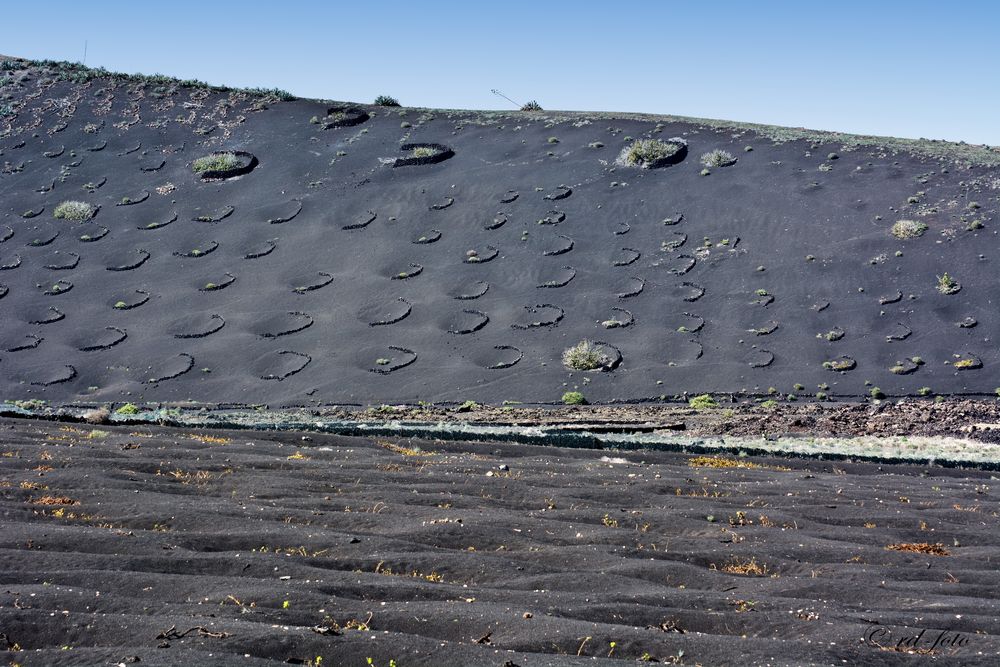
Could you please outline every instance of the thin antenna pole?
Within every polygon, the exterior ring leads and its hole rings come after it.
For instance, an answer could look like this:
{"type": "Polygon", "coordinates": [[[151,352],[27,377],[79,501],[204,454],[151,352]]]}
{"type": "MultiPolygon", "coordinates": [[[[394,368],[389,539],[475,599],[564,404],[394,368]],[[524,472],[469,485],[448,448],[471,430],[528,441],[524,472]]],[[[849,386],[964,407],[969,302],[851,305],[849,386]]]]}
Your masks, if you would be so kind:
{"type": "Polygon", "coordinates": [[[85,41],[84,52],[83,56],[83,60],[81,64],[85,65],[86,61],[87,53],[87,49],[88,43],[86,39],[85,41]]]}
{"type": "Polygon", "coordinates": [[[492,93],[505,99],[515,105],[515,107],[520,107],[521,105],[505,95],[500,91],[496,89],[491,89],[492,93]]]}

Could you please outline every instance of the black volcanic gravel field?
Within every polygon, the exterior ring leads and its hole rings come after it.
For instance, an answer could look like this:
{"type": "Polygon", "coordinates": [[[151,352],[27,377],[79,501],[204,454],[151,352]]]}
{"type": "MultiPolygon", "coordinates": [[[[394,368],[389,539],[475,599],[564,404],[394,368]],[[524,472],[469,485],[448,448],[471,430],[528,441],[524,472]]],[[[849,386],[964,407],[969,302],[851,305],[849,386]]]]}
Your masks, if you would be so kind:
{"type": "Polygon", "coordinates": [[[333,436],[66,424],[6,419],[0,423],[0,652],[3,665],[316,665],[416,667],[583,665],[649,662],[695,665],[995,665],[1000,658],[998,488],[995,477],[982,471],[759,458],[722,458],[648,452],[617,453],[512,444],[363,439],[333,436]]]}
{"type": "Polygon", "coordinates": [[[844,134],[774,143],[775,128],[759,132],[732,124],[590,114],[439,111],[269,99],[247,93],[111,78],[14,64],[0,81],[11,110],[0,126],[0,390],[3,398],[93,402],[187,400],[280,405],[435,401],[558,402],[566,389],[579,389],[592,401],[659,398],[706,391],[853,398],[878,388],[887,395],[993,394],[997,383],[996,229],[1000,155],[966,162],[959,146],[924,141],[912,154],[891,143],[858,144],[844,134]],[[688,151],[680,163],[650,170],[615,166],[618,155],[636,138],[685,139],[688,151]],[[570,373],[560,364],[563,350],[585,339],[599,342],[609,361],[603,370],[570,373]],[[237,151],[234,169],[195,174],[194,161],[219,151],[237,151]],[[54,217],[65,201],[83,201],[97,211],[83,223],[54,217]],[[901,219],[927,225],[922,237],[899,241],[890,230],[901,219]],[[699,158],[712,150],[728,150],[736,163],[705,170],[699,158]],[[946,273],[955,283],[945,295],[937,286],[946,273]]]}

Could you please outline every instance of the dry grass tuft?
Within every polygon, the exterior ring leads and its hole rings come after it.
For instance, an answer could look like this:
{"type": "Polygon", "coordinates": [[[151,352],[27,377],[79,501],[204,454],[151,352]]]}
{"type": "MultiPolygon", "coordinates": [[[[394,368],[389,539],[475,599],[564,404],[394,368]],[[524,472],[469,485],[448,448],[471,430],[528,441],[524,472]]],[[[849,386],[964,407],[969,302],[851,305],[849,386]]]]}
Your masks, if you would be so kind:
{"type": "Polygon", "coordinates": [[[45,495],[31,501],[35,505],[55,506],[76,505],[80,502],[65,496],[57,496],[45,495]]]}
{"type": "Polygon", "coordinates": [[[388,576],[407,577],[417,578],[436,583],[441,583],[444,581],[443,576],[436,572],[424,573],[412,570],[408,573],[404,572],[394,571],[389,567],[384,565],[385,561],[380,561],[376,566],[374,571],[379,574],[388,576]]]}
{"type": "Polygon", "coordinates": [[[949,556],[950,552],[940,543],[933,544],[927,543],[896,543],[884,547],[888,550],[917,553],[939,556],[949,556]]]}
{"type": "Polygon", "coordinates": [[[770,576],[776,576],[770,574],[766,565],[759,563],[752,556],[749,560],[734,558],[727,563],[721,566],[717,566],[713,563],[709,568],[730,574],[745,576],[755,576],[759,577],[770,576]]]}
{"type": "MultiPolygon", "coordinates": [[[[208,435],[196,434],[190,434],[186,436],[190,439],[198,441],[204,444],[230,444],[232,441],[228,438],[208,435]]],[[[131,434],[147,437],[143,434],[131,434]]]]}
{"type": "Polygon", "coordinates": [[[761,469],[780,471],[789,471],[792,469],[782,466],[768,466],[750,461],[714,456],[699,456],[688,459],[688,466],[693,467],[726,468],[761,469]]]}
{"type": "Polygon", "coordinates": [[[427,457],[434,456],[435,452],[430,452],[424,451],[418,448],[412,448],[399,445],[386,440],[378,440],[374,443],[380,447],[401,455],[409,457],[427,457]]]}
{"type": "Polygon", "coordinates": [[[168,474],[183,484],[189,484],[202,485],[206,484],[216,476],[209,471],[203,470],[193,472],[176,469],[168,474]]]}

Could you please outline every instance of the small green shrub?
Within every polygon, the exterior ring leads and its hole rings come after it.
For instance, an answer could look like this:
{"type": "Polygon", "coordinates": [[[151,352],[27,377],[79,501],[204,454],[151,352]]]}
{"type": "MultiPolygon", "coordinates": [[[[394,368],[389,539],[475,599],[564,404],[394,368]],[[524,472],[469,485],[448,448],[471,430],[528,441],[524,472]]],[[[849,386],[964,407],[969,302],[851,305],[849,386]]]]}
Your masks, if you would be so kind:
{"type": "Polygon", "coordinates": [[[961,288],[960,284],[946,272],[942,276],[938,276],[937,279],[938,283],[937,288],[940,293],[947,295],[953,294],[959,291],[961,288]]]}
{"type": "Polygon", "coordinates": [[[725,150],[717,149],[701,155],[700,162],[706,167],[722,167],[729,166],[736,163],[737,158],[725,150]]]}
{"type": "Polygon", "coordinates": [[[702,394],[689,399],[689,406],[697,410],[716,408],[718,405],[714,399],[710,394],[702,394]]]}
{"type": "Polygon", "coordinates": [[[869,393],[872,398],[878,400],[883,399],[886,397],[883,391],[878,387],[876,386],[871,389],[869,393]]]}
{"type": "Polygon", "coordinates": [[[86,221],[93,217],[96,211],[94,206],[85,202],[68,200],[61,203],[55,208],[53,214],[55,218],[73,221],[86,221]]]}
{"type": "Polygon", "coordinates": [[[411,152],[411,157],[418,158],[424,158],[434,156],[437,152],[434,148],[428,147],[415,147],[411,152]]]}
{"type": "Polygon", "coordinates": [[[925,223],[912,220],[900,220],[892,226],[891,231],[892,235],[899,239],[913,239],[921,236],[927,231],[928,227],[925,223]]]}
{"type": "Polygon", "coordinates": [[[374,105],[378,106],[391,107],[399,107],[400,105],[399,101],[395,98],[390,96],[384,95],[378,95],[374,101],[374,105]]]}
{"type": "Polygon", "coordinates": [[[566,405],[585,405],[587,402],[585,397],[581,392],[573,391],[567,391],[562,396],[562,402],[566,405]]]}
{"type": "Polygon", "coordinates": [[[543,110],[539,103],[535,100],[531,100],[523,105],[522,104],[521,111],[541,111],[543,110]]]}
{"type": "Polygon", "coordinates": [[[932,389],[929,387],[922,387],[916,392],[921,396],[928,396],[932,393],[932,389]]]}
{"type": "Polygon", "coordinates": [[[209,171],[227,171],[239,167],[241,164],[240,158],[232,152],[223,152],[202,157],[195,160],[192,164],[192,168],[195,173],[203,173],[209,171]]]}
{"type": "Polygon", "coordinates": [[[646,168],[658,161],[671,157],[678,153],[683,147],[682,143],[655,139],[638,139],[625,148],[620,157],[620,162],[625,165],[646,168]]]}
{"type": "Polygon", "coordinates": [[[564,365],[570,369],[579,370],[596,370],[610,363],[611,359],[599,349],[599,347],[587,340],[583,340],[576,345],[567,349],[563,352],[562,359],[564,365]]]}
{"type": "Polygon", "coordinates": [[[467,400],[462,403],[457,409],[458,412],[468,412],[479,408],[481,406],[473,400],[467,400]]]}
{"type": "Polygon", "coordinates": [[[272,97],[282,101],[292,101],[298,99],[292,94],[285,90],[277,88],[264,88],[257,87],[245,89],[245,92],[251,95],[262,97],[272,97]]]}
{"type": "Polygon", "coordinates": [[[132,403],[126,403],[115,410],[115,414],[124,415],[133,415],[137,414],[141,411],[138,406],[132,403]]]}

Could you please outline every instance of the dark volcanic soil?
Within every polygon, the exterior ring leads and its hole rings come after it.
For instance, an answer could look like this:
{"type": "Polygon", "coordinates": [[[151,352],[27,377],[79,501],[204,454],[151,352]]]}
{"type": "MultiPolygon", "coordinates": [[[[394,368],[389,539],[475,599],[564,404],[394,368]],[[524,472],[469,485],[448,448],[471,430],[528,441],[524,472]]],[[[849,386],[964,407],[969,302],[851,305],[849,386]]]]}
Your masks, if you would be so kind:
{"type": "Polygon", "coordinates": [[[619,454],[509,444],[383,440],[327,436],[76,425],[3,419],[0,424],[0,652],[4,664],[35,665],[223,665],[312,664],[385,667],[393,658],[400,667],[588,665],[645,659],[688,665],[996,664],[1000,656],[1000,589],[996,578],[1000,501],[996,479],[981,471],[771,459],[723,459],[650,452],[619,454]]]}
{"type": "Polygon", "coordinates": [[[13,64],[0,79],[8,110],[0,123],[0,385],[3,398],[42,398],[51,402],[184,400],[305,404],[441,401],[558,401],[565,390],[579,388],[592,401],[670,397],[686,392],[863,396],[875,385],[888,395],[993,393],[997,385],[997,231],[1000,154],[984,149],[968,161],[969,147],[930,142],[863,142],[838,134],[783,141],[806,133],[678,119],[556,113],[498,113],[363,107],[337,109],[323,101],[263,101],[259,96],[34,68],[13,64]],[[616,157],[635,139],[679,137],[689,142],[681,163],[658,169],[616,167],[616,157]],[[609,371],[569,372],[561,364],[562,351],[584,339],[598,341],[617,366],[609,371]],[[204,180],[192,171],[193,161],[219,150],[244,151],[239,167],[252,170],[232,178],[204,180]],[[68,199],[100,207],[85,223],[54,218],[57,206],[68,199]],[[923,237],[900,241],[889,230],[900,219],[927,225],[923,237]],[[728,150],[738,161],[703,174],[702,154],[728,150]],[[431,151],[444,161],[406,165],[411,144],[431,151]],[[949,295],[937,290],[944,274],[957,281],[949,295]]]}

